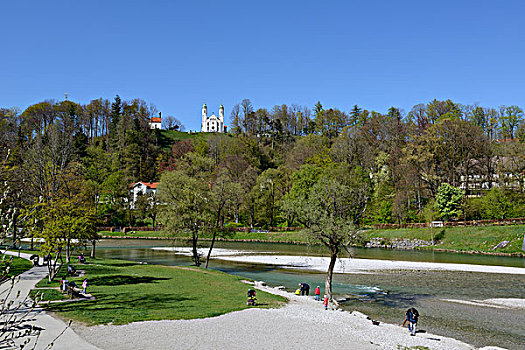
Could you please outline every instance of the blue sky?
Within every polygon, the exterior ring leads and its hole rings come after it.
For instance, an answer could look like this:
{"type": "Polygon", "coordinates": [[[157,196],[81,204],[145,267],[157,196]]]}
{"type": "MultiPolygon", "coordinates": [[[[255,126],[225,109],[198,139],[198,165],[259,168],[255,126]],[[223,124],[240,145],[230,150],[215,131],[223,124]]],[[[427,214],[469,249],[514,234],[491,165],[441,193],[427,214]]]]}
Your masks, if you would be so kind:
{"type": "Polygon", "coordinates": [[[251,99],[255,108],[295,103],[312,107],[318,99],[326,107],[337,107],[347,111],[355,104],[367,109],[385,112],[392,105],[408,111],[414,104],[449,98],[459,103],[492,106],[516,104],[524,107],[525,47],[525,1],[336,1],[7,1],[1,3],[0,107],[18,106],[22,109],[45,99],[62,99],[67,91],[71,100],[82,103],[101,97],[112,99],[118,93],[124,100],[138,97],[154,104],[165,115],[175,115],[190,129],[200,128],[200,108],[205,100],[210,112],[217,112],[220,104],[224,104],[228,117],[233,105],[245,98],[251,99]]]}

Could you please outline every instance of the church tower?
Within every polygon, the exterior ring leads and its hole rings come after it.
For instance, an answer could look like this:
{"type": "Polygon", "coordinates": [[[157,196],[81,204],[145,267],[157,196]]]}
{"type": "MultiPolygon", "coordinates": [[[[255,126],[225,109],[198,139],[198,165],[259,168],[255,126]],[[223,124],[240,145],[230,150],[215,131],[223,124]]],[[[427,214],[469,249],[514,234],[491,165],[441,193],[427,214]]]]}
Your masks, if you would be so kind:
{"type": "Polygon", "coordinates": [[[219,118],[222,124],[224,125],[224,108],[222,104],[221,104],[219,108],[219,118]]]}
{"type": "Polygon", "coordinates": [[[201,130],[205,132],[207,131],[206,120],[207,122],[207,108],[206,103],[204,103],[202,109],[202,128],[201,130]]]}

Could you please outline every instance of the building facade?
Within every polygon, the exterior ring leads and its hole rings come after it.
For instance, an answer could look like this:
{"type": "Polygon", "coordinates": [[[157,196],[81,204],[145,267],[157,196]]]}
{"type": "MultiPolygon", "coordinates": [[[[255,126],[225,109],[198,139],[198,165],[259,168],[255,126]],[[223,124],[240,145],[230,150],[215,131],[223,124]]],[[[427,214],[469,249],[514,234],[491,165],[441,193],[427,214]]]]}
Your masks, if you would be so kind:
{"type": "Polygon", "coordinates": [[[213,113],[208,117],[206,104],[204,104],[202,108],[202,121],[201,132],[215,132],[222,133],[226,132],[226,127],[224,124],[224,108],[222,104],[219,108],[219,116],[217,116],[213,113]]]}
{"type": "Polygon", "coordinates": [[[159,116],[157,117],[151,117],[149,121],[149,125],[150,129],[161,129],[162,121],[161,117],[161,113],[159,111],[159,116]]]}

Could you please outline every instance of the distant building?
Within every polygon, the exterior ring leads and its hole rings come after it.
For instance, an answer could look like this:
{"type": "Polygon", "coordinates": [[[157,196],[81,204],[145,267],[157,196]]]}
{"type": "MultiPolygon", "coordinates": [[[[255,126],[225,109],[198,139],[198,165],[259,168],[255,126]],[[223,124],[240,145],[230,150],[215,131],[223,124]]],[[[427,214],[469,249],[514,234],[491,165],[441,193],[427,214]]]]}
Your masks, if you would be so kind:
{"type": "Polygon", "coordinates": [[[222,104],[219,108],[219,115],[218,117],[214,114],[208,117],[207,112],[207,107],[205,103],[202,108],[202,121],[201,132],[215,132],[222,133],[226,132],[226,127],[224,124],[224,108],[222,104]]]}
{"type": "Polygon", "coordinates": [[[130,204],[131,209],[134,209],[138,197],[142,195],[155,196],[157,191],[158,182],[135,182],[137,183],[133,183],[130,185],[131,199],[131,206],[130,204]]]}
{"type": "Polygon", "coordinates": [[[159,112],[159,116],[157,117],[151,117],[149,123],[150,130],[151,129],[161,129],[161,121],[162,123],[161,116],[161,112],[159,112]]]}

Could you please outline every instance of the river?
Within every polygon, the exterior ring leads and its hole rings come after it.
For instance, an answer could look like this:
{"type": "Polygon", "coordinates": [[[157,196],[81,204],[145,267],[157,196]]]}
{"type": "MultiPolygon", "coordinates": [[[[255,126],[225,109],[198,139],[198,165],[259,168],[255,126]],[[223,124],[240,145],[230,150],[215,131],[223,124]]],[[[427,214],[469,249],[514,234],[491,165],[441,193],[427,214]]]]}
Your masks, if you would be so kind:
{"type": "MultiPolygon", "coordinates": [[[[364,274],[335,274],[333,288],[344,309],[360,311],[379,321],[398,324],[403,321],[404,310],[411,306],[417,307],[421,315],[419,325],[420,330],[456,338],[477,346],[493,345],[513,349],[525,349],[525,309],[496,308],[446,301],[450,299],[470,301],[497,298],[525,298],[525,275],[451,271],[401,270],[397,271],[381,271],[364,274]]],[[[375,259],[505,266],[525,268],[525,258],[477,255],[437,252],[352,248],[350,252],[352,257],[364,259],[375,259]]],[[[283,285],[290,291],[296,290],[298,282],[306,282],[313,288],[317,285],[323,286],[325,275],[317,272],[284,269],[270,265],[248,264],[214,260],[209,263],[211,268],[257,280],[261,280],[272,286],[283,285]]],[[[171,265],[191,265],[190,258],[163,251],[153,251],[152,247],[173,247],[173,241],[129,240],[102,240],[97,248],[97,256],[147,262],[152,264],[171,265]]],[[[313,246],[267,243],[218,242],[215,247],[256,252],[270,252],[282,255],[320,256],[327,255],[323,247],[313,246]]],[[[182,242],[176,242],[175,246],[184,246],[182,242]]]]}

